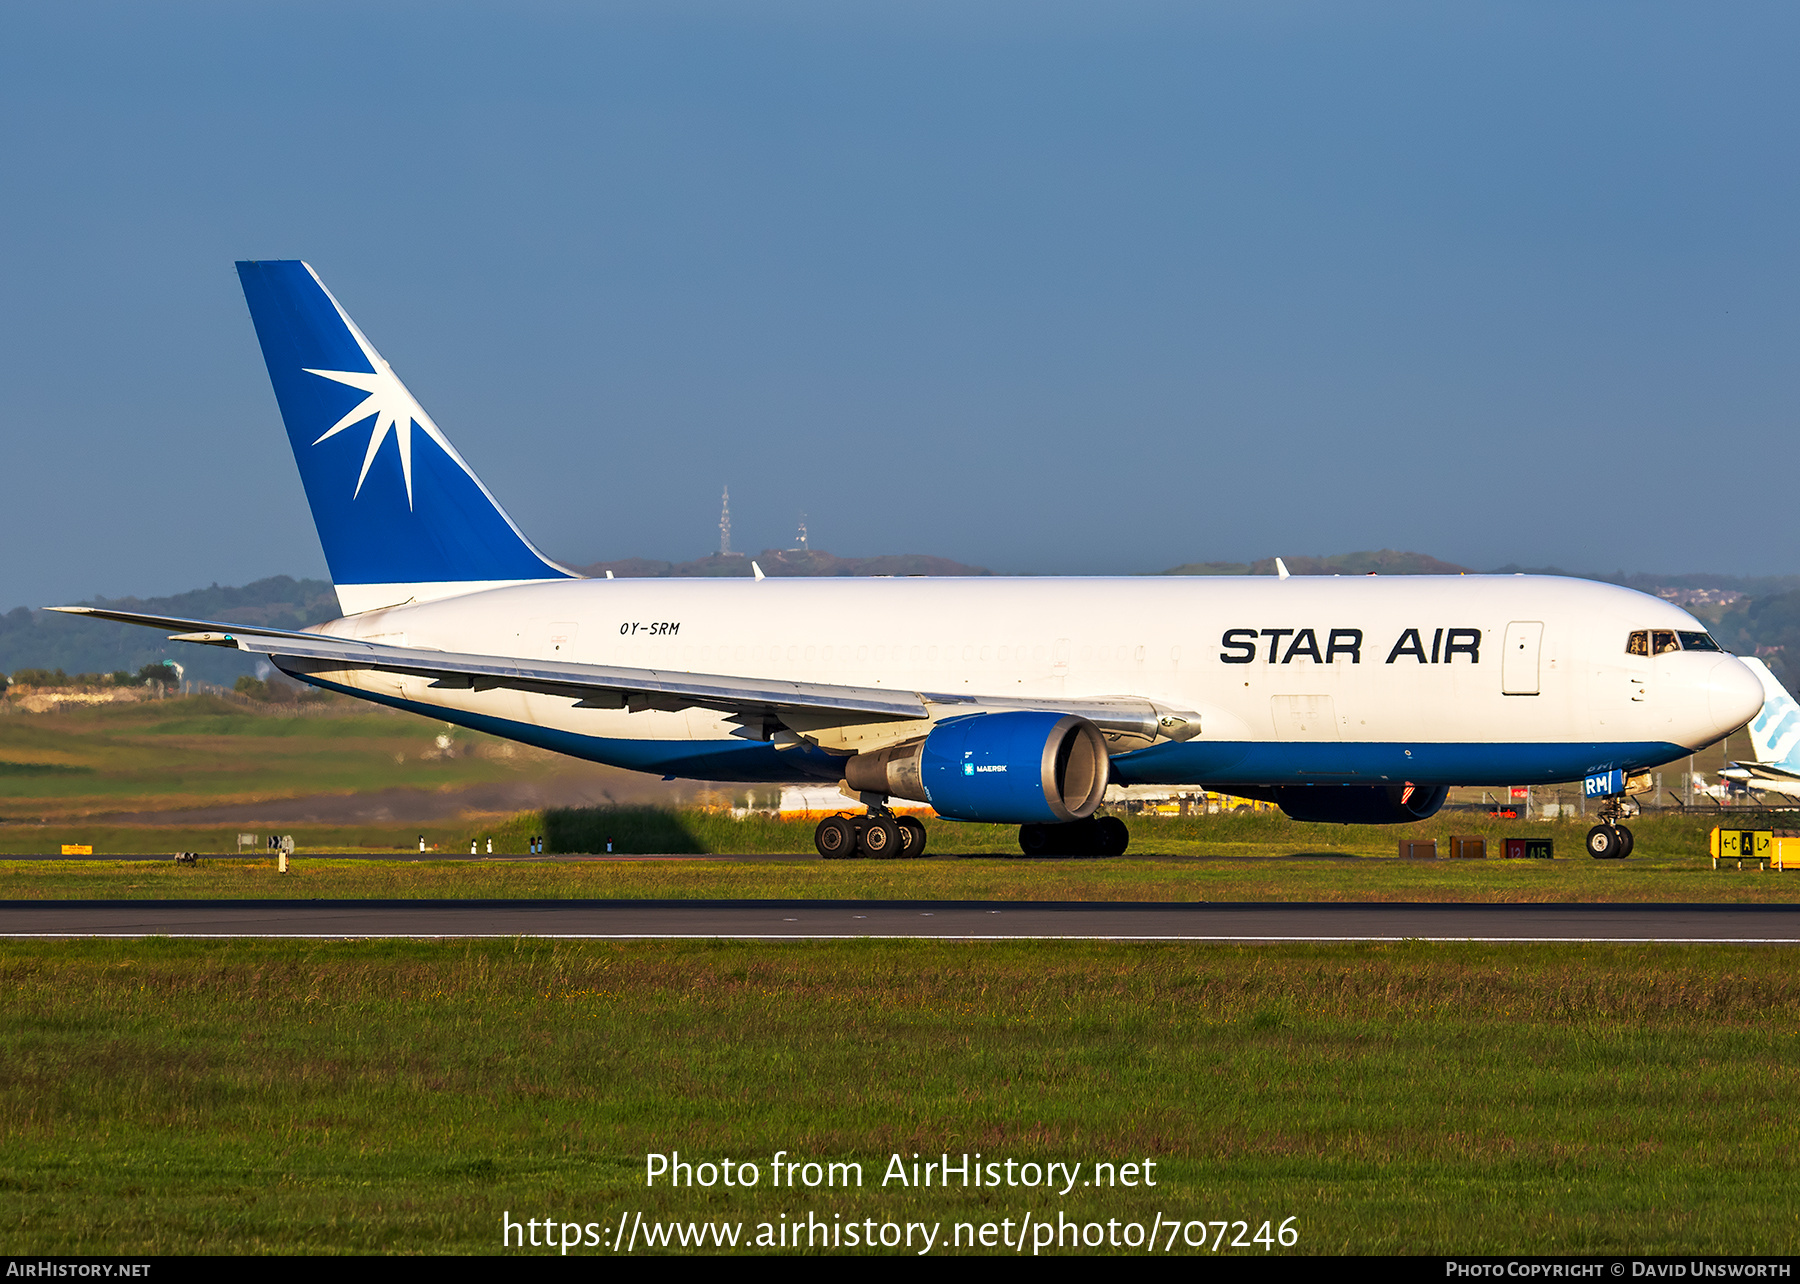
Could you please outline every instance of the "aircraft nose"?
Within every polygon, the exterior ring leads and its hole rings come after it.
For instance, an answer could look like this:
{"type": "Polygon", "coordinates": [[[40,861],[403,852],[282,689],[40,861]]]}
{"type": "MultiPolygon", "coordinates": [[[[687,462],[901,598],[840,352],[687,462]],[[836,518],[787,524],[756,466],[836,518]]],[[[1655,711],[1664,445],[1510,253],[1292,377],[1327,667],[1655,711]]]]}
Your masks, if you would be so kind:
{"type": "Polygon", "coordinates": [[[1723,657],[1709,670],[1704,680],[1709,714],[1718,733],[1722,735],[1741,727],[1757,715],[1764,702],[1763,688],[1757,676],[1744,664],[1732,657],[1723,657]]]}

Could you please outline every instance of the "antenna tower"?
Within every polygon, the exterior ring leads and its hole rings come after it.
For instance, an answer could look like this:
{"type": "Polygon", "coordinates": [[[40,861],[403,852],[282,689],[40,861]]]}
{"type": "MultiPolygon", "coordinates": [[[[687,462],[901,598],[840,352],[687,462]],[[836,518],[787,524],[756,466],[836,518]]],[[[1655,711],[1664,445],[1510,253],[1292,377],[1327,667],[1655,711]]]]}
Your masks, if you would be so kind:
{"type": "Polygon", "coordinates": [[[721,516],[719,524],[720,538],[719,555],[725,557],[733,556],[730,546],[730,533],[729,494],[728,485],[723,490],[721,516]]]}

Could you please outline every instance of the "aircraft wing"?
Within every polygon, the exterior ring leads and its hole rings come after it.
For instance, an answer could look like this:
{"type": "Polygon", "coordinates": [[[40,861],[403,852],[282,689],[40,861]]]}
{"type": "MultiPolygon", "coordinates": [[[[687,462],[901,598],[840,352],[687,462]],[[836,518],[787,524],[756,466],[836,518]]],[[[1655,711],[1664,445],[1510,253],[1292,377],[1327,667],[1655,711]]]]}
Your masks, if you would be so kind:
{"type": "Polygon", "coordinates": [[[229,647],[279,660],[300,660],[313,669],[364,668],[429,678],[435,687],[486,690],[503,688],[570,697],[587,707],[676,710],[700,706],[740,715],[798,713],[851,715],[845,721],[915,720],[931,717],[922,698],[915,693],[881,689],[465,654],[396,646],[312,633],[80,607],[48,609],[151,627],[176,629],[173,640],[229,647]]]}
{"type": "Polygon", "coordinates": [[[1771,763],[1759,762],[1734,762],[1729,765],[1735,770],[1731,773],[1739,779],[1759,779],[1780,782],[1800,782],[1800,773],[1771,763]]]}
{"type": "Polygon", "coordinates": [[[970,714],[1014,710],[1047,710],[1084,716],[1102,730],[1113,753],[1147,745],[1159,739],[1186,740],[1202,732],[1199,713],[1172,709],[1132,696],[1051,699],[911,691],[467,654],[397,646],[308,632],[82,607],[53,607],[60,612],[176,631],[171,640],[228,647],[269,657],[284,668],[297,671],[363,668],[428,678],[437,689],[509,689],[570,698],[582,707],[672,711],[699,706],[731,715],[754,738],[767,738],[771,720],[802,734],[833,726],[930,719],[965,712],[970,714]]]}

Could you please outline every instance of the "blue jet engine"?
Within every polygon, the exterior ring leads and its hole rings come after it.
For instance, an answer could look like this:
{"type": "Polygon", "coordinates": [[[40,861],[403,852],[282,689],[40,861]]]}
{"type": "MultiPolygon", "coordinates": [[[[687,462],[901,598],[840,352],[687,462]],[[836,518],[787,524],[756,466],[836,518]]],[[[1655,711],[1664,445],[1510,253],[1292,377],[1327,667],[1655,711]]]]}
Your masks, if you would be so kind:
{"type": "Polygon", "coordinates": [[[941,722],[922,741],[853,757],[846,762],[845,780],[855,790],[930,803],[940,816],[962,820],[1015,824],[1053,824],[1085,819],[1099,807],[1109,776],[1109,760],[1102,732],[1084,717],[1052,712],[1022,711],[972,715],[941,722]]]}

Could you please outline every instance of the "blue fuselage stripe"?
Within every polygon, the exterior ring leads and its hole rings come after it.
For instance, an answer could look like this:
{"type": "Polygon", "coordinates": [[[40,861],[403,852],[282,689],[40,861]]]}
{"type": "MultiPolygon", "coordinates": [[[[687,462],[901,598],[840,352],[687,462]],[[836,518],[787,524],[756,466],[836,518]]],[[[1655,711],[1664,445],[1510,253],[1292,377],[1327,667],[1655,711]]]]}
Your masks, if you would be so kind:
{"type": "MultiPolygon", "coordinates": [[[[1199,786],[1400,783],[1487,786],[1546,784],[1574,781],[1605,770],[1641,771],[1686,756],[1691,748],[1667,742],[1467,743],[1239,742],[1165,744],[1112,758],[1113,781],[1120,784],[1162,784],[1199,786]]],[[[645,740],[595,737],[351,689],[298,672],[294,677],[362,699],[587,760],[632,770],[693,779],[755,783],[801,783],[840,779],[845,758],[808,747],[778,750],[765,741],[645,740]]]]}

